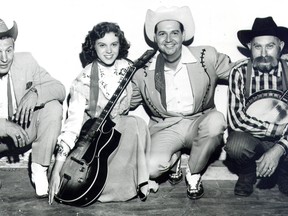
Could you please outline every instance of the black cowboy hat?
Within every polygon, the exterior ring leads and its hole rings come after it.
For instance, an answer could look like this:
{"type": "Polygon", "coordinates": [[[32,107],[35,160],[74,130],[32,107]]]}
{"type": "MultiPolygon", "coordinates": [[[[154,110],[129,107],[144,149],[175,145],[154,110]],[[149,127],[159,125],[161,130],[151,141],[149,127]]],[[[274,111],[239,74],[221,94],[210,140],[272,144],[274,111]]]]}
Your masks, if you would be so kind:
{"type": "Polygon", "coordinates": [[[288,28],[279,26],[278,27],[271,16],[264,18],[256,18],[253,23],[252,30],[242,30],[238,31],[237,35],[240,42],[246,47],[247,47],[247,43],[251,43],[250,42],[254,37],[267,35],[274,36],[278,37],[281,40],[288,43],[288,28]]]}
{"type": "Polygon", "coordinates": [[[8,28],[5,23],[1,18],[0,20],[0,38],[5,37],[12,37],[15,41],[16,39],[18,34],[18,30],[17,25],[15,21],[13,21],[13,27],[9,29],[8,28]]]}

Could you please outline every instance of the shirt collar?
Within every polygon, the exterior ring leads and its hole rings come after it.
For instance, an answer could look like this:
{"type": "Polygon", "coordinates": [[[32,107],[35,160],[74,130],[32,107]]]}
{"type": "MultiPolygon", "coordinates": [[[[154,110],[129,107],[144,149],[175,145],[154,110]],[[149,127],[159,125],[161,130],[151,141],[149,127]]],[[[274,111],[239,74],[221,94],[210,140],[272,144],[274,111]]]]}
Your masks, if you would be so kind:
{"type": "MultiPolygon", "coordinates": [[[[182,64],[186,64],[193,63],[197,62],[197,60],[193,54],[191,52],[186,46],[182,45],[181,57],[180,62],[182,64]]],[[[153,60],[149,66],[149,70],[155,70],[156,66],[156,60],[158,56],[160,53],[158,50],[154,58],[153,59],[153,60]]]]}
{"type": "Polygon", "coordinates": [[[4,79],[2,78],[6,79],[4,78],[8,77],[8,74],[11,78],[11,74],[10,69],[7,74],[6,74],[1,78],[0,79],[4,79]]]}

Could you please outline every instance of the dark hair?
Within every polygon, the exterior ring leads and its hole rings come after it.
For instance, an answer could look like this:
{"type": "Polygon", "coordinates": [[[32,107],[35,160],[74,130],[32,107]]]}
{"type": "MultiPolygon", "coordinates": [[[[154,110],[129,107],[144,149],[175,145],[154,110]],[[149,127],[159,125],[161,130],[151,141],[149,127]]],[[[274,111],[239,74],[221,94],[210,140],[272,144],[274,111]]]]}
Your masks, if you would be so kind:
{"type": "Polygon", "coordinates": [[[94,26],[92,30],[88,32],[88,34],[85,39],[85,41],[82,45],[82,51],[80,54],[80,59],[83,67],[84,67],[92,62],[96,59],[98,58],[97,54],[95,50],[95,44],[96,40],[97,40],[104,37],[106,33],[112,32],[116,33],[115,34],[119,39],[120,46],[119,53],[117,57],[117,59],[119,59],[126,58],[128,54],[128,50],[130,47],[130,45],[126,39],[124,35],[124,33],[120,28],[118,24],[109,22],[102,22],[94,26]]]}
{"type": "MultiPolygon", "coordinates": [[[[182,23],[177,21],[179,24],[180,26],[180,30],[182,34],[184,31],[184,27],[182,23]]],[[[154,31],[155,35],[157,32],[157,28],[158,22],[155,26],[154,31]]]]}
{"type": "Polygon", "coordinates": [[[15,39],[13,37],[9,36],[2,36],[1,38],[0,36],[0,40],[8,39],[11,38],[13,45],[13,49],[15,46],[15,39]]]}

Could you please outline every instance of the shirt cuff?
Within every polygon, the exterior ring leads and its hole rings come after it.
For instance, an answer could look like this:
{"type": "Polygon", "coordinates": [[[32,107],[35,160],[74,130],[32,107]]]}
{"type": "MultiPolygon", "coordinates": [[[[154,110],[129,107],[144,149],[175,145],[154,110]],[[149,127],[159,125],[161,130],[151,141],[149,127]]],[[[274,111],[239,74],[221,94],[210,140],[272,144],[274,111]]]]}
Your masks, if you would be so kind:
{"type": "Polygon", "coordinates": [[[266,134],[265,135],[269,137],[273,136],[272,137],[276,134],[275,133],[274,124],[265,123],[265,124],[269,124],[267,126],[266,134]],[[273,133],[274,131],[274,135],[273,133]]]}
{"type": "Polygon", "coordinates": [[[288,141],[283,139],[280,140],[275,144],[280,146],[281,146],[281,147],[284,151],[284,155],[287,155],[288,151],[288,141]]]}
{"type": "Polygon", "coordinates": [[[281,136],[283,133],[283,128],[278,126],[277,124],[271,124],[267,123],[269,124],[267,128],[266,135],[266,136],[270,137],[281,136]]]}
{"type": "Polygon", "coordinates": [[[66,131],[66,132],[60,134],[58,138],[57,142],[59,145],[62,141],[68,145],[70,149],[73,149],[74,148],[77,137],[74,133],[71,133],[66,131]]]}

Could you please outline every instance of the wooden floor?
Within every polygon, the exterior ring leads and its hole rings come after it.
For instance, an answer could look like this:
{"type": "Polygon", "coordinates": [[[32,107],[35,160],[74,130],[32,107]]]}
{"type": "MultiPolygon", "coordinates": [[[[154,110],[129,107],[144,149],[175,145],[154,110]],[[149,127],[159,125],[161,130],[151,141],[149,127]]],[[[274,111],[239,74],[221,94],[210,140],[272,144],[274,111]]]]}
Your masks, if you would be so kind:
{"type": "Polygon", "coordinates": [[[175,186],[171,186],[168,182],[164,182],[157,193],[151,193],[146,201],[141,201],[138,199],[134,199],[128,202],[114,203],[96,203],[87,207],[83,208],[67,206],[59,203],[48,204],[48,199],[36,199],[33,188],[30,183],[27,168],[21,167],[16,168],[12,166],[2,166],[0,169],[0,178],[2,181],[2,187],[0,190],[0,216],[31,216],[54,216],[77,216],[101,215],[112,216],[119,216],[140,215],[146,216],[153,215],[176,216],[188,216],[192,215],[199,216],[237,216],[241,215],[246,216],[262,215],[277,216],[288,215],[288,197],[279,192],[277,186],[271,189],[261,190],[255,187],[255,191],[250,197],[244,198],[234,196],[233,192],[235,180],[233,175],[229,176],[230,180],[224,180],[221,178],[217,178],[217,171],[219,177],[225,168],[216,163],[207,172],[214,172],[216,175],[206,175],[204,182],[205,194],[200,200],[194,201],[187,198],[186,193],[186,188],[184,180],[175,186]],[[210,179],[211,176],[216,179],[210,179]]]}

